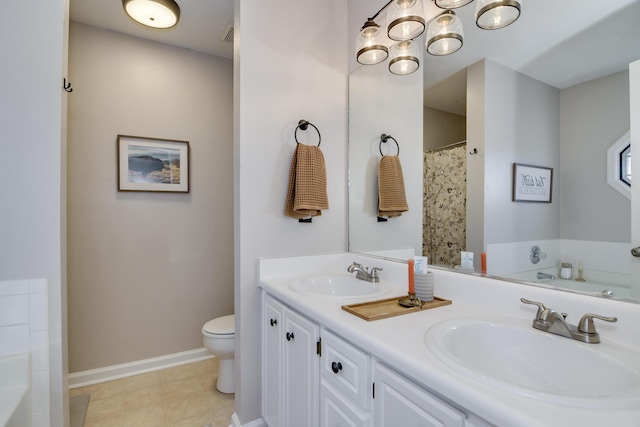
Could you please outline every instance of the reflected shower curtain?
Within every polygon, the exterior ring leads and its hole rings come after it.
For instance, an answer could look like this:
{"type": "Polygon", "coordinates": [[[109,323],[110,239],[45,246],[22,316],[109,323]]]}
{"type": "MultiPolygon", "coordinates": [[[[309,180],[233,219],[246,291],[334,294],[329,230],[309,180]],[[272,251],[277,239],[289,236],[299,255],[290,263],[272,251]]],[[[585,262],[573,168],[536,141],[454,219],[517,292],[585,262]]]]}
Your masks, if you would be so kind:
{"type": "Polygon", "coordinates": [[[460,265],[460,251],[464,251],[466,247],[466,143],[448,148],[424,153],[424,206],[423,229],[423,255],[429,258],[428,264],[448,266],[460,265]]]}

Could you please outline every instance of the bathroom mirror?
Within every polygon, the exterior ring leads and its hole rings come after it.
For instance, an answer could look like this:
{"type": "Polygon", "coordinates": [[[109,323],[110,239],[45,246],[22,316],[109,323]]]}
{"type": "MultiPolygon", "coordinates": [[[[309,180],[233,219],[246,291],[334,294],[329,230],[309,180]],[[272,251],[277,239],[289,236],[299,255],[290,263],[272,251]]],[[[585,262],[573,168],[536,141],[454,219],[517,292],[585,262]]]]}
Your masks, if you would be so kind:
{"type": "MultiPolygon", "coordinates": [[[[630,282],[630,202],[606,184],[606,152],[629,128],[628,64],[640,57],[637,22],[640,18],[640,0],[626,0],[612,5],[594,0],[568,0],[561,3],[543,0],[524,4],[521,18],[509,28],[482,34],[473,23],[474,2],[456,12],[465,26],[465,44],[459,52],[447,57],[434,57],[425,53],[419,71],[408,76],[389,76],[386,62],[372,66],[358,66],[352,59],[350,79],[349,144],[349,251],[402,260],[422,252],[423,216],[423,120],[424,106],[449,114],[462,104],[462,121],[466,131],[466,145],[457,167],[441,166],[442,170],[466,171],[465,249],[475,253],[475,271],[480,271],[479,255],[484,249],[488,256],[488,274],[528,284],[537,283],[537,271],[557,276],[556,280],[540,279],[541,284],[597,295],[602,291],[614,289],[614,297],[632,301],[640,297],[640,289],[618,290],[616,283],[630,282]],[[405,215],[377,223],[375,205],[379,134],[399,134],[400,155],[410,209],[405,215]],[[522,163],[553,168],[552,203],[518,203],[511,200],[513,163],[522,163]],[[571,262],[573,269],[572,280],[560,279],[560,262],[571,262]],[[593,290],[574,280],[581,265],[584,269],[584,277],[596,283],[593,290]],[[542,256],[536,265],[531,260],[532,246],[539,246],[542,256]],[[437,91],[445,95],[439,104],[431,104],[437,91]],[[532,40],[545,39],[548,45],[539,47],[532,40]]],[[[350,0],[350,33],[354,41],[361,24],[386,2],[350,0]]],[[[429,263],[452,268],[452,262],[440,263],[438,256],[429,263]]],[[[384,154],[394,154],[391,148],[383,145],[384,154]]],[[[450,215],[435,216],[444,223],[450,215]]],[[[425,0],[427,11],[433,3],[425,0]]]]}

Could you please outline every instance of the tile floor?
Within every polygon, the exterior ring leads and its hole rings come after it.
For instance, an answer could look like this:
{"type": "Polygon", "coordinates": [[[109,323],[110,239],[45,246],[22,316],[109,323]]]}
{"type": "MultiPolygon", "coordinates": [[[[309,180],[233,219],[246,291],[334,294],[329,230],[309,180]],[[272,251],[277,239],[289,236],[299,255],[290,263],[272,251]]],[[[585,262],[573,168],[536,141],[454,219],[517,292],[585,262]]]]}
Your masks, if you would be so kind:
{"type": "Polygon", "coordinates": [[[78,388],[70,390],[70,395],[89,394],[90,400],[85,421],[85,427],[123,427],[127,426],[148,427],[228,427],[231,423],[231,417],[234,411],[234,395],[219,393],[215,387],[218,368],[218,360],[215,358],[121,379],[78,388]]]}

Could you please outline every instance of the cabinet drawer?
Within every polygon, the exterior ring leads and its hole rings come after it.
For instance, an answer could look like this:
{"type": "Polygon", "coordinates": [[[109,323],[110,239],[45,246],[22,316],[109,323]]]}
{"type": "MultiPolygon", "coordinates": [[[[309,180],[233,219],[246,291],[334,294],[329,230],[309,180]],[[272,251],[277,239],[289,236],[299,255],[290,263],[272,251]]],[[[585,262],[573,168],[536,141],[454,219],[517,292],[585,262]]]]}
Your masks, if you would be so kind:
{"type": "Polygon", "coordinates": [[[370,356],[324,328],[321,335],[322,339],[322,364],[321,375],[322,381],[336,391],[360,406],[365,411],[369,410],[372,385],[370,379],[370,356]]]}

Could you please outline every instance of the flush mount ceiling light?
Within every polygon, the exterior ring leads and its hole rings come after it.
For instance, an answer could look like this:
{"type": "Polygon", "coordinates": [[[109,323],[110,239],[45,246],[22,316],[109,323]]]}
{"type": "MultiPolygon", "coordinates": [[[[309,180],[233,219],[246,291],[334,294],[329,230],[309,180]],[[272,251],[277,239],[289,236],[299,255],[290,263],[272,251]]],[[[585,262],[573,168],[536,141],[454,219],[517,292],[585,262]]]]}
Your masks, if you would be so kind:
{"type": "Polygon", "coordinates": [[[448,10],[434,19],[433,19],[429,25],[427,32],[427,39],[425,43],[428,52],[433,55],[440,56],[452,54],[461,48],[463,44],[463,30],[461,21],[452,10],[448,10]]]}
{"type": "MultiPolygon", "coordinates": [[[[382,62],[389,56],[388,71],[399,75],[409,74],[417,70],[420,63],[417,45],[414,40],[424,32],[426,23],[422,0],[390,0],[372,17],[363,25],[356,41],[356,58],[359,64],[372,65],[382,62]],[[387,10],[387,32],[386,37],[375,20],[384,10],[387,10]]],[[[448,55],[459,50],[463,44],[463,30],[461,21],[452,10],[468,5],[474,0],[432,0],[437,7],[445,10],[437,16],[430,18],[425,45],[428,52],[433,55],[440,56],[448,55]]],[[[478,0],[476,10],[476,23],[479,28],[488,30],[499,29],[511,24],[520,17],[522,0],[478,0]]]]}
{"type": "Polygon", "coordinates": [[[482,29],[491,30],[503,28],[511,24],[519,18],[521,10],[521,0],[478,0],[476,8],[476,25],[482,29]]]}
{"type": "Polygon", "coordinates": [[[398,41],[405,40],[411,40],[417,37],[423,33],[425,28],[424,10],[422,0],[393,0],[387,14],[387,19],[388,23],[387,32],[388,37],[392,40],[398,41]]]}
{"type": "Polygon", "coordinates": [[[123,6],[126,12],[132,19],[141,24],[150,27],[158,29],[168,29],[177,25],[180,15],[180,9],[177,3],[173,0],[122,0],[123,6]]]}
{"type": "Polygon", "coordinates": [[[373,19],[369,19],[364,25],[358,35],[357,41],[356,42],[357,60],[360,64],[371,65],[379,63],[385,60],[388,56],[388,49],[385,44],[384,33],[380,31],[380,27],[373,19]]]}

